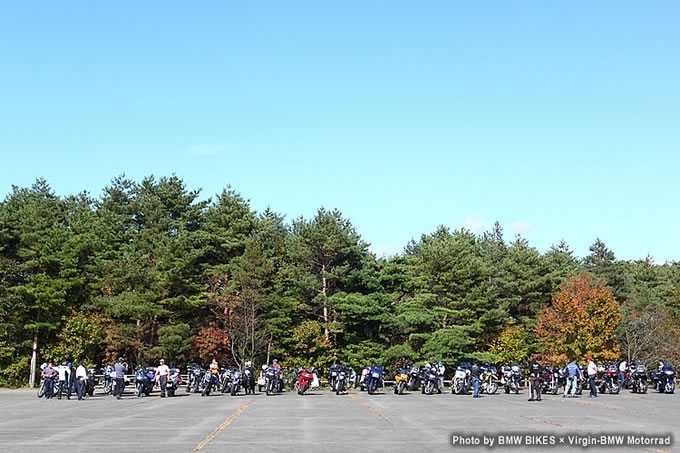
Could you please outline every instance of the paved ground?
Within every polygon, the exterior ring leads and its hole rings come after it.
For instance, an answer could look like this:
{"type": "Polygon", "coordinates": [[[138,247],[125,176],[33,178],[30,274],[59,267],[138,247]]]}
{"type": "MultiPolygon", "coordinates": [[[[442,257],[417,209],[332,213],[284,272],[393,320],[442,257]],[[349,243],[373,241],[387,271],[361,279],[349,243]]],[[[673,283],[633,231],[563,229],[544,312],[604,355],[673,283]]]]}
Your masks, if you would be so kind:
{"type": "Polygon", "coordinates": [[[268,397],[263,394],[233,397],[219,394],[204,398],[196,394],[187,395],[182,388],[177,397],[162,399],[155,393],[148,397],[138,398],[128,394],[120,402],[111,397],[97,394],[85,401],[37,399],[33,390],[0,390],[0,451],[19,452],[125,452],[129,451],[188,452],[262,451],[273,452],[307,451],[336,452],[359,451],[369,452],[474,451],[523,453],[529,447],[496,447],[490,449],[452,446],[452,435],[466,434],[493,437],[499,434],[522,434],[522,442],[526,443],[526,435],[553,435],[556,443],[562,437],[568,446],[569,436],[598,440],[600,434],[646,434],[673,437],[673,445],[611,448],[566,446],[558,443],[558,448],[536,445],[531,451],[651,451],[680,452],[680,396],[651,393],[637,396],[628,392],[591,399],[584,396],[574,400],[546,395],[543,402],[528,402],[526,393],[518,395],[497,394],[476,399],[448,394],[428,396],[415,393],[398,396],[388,391],[374,395],[354,391],[347,395],[336,396],[327,391],[313,392],[301,397],[292,392],[268,397]]]}

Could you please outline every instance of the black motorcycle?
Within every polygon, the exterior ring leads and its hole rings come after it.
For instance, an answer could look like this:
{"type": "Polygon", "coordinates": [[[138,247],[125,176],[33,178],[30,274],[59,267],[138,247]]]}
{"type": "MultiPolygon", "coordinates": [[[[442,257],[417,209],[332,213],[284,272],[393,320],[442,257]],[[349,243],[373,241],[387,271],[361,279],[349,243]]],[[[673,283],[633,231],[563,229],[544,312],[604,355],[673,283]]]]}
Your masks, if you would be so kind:
{"type": "Polygon", "coordinates": [[[187,382],[186,391],[189,392],[198,393],[200,390],[200,384],[204,373],[204,369],[199,365],[196,365],[187,367],[187,382]]]}
{"type": "Polygon", "coordinates": [[[246,395],[255,394],[255,382],[254,369],[251,367],[245,367],[242,376],[242,384],[246,395]]]}
{"type": "Polygon", "coordinates": [[[416,365],[412,365],[409,371],[409,376],[407,386],[406,386],[409,391],[417,390],[420,385],[423,378],[420,367],[416,365]]]}
{"type": "Polygon", "coordinates": [[[176,391],[179,387],[182,382],[182,378],[181,378],[179,369],[175,367],[169,367],[169,376],[166,383],[166,394],[170,397],[174,396],[176,391]]]}
{"type": "Polygon", "coordinates": [[[644,362],[638,362],[631,365],[630,370],[630,378],[631,388],[633,393],[647,393],[648,388],[647,373],[647,368],[644,362]]]}
{"type": "Polygon", "coordinates": [[[113,384],[115,381],[115,368],[111,365],[107,365],[103,368],[102,368],[104,383],[103,385],[105,394],[111,394],[113,390],[113,384]]]}
{"type": "Polygon", "coordinates": [[[271,394],[280,392],[281,387],[280,376],[280,372],[275,369],[276,368],[271,367],[266,370],[265,377],[265,392],[267,396],[270,396],[271,394]]]}
{"type": "Polygon", "coordinates": [[[328,382],[330,390],[330,391],[334,392],[336,389],[336,384],[338,376],[338,371],[340,367],[339,365],[335,364],[328,368],[327,367],[328,375],[328,382]]]}
{"type": "Polygon", "coordinates": [[[675,382],[676,371],[672,364],[664,364],[663,368],[658,371],[652,373],[651,377],[657,391],[661,393],[667,393],[671,394],[674,393],[676,383],[675,382]]]}
{"type": "Polygon", "coordinates": [[[347,385],[347,379],[349,372],[348,366],[338,366],[337,373],[335,385],[335,389],[336,395],[340,395],[345,389],[347,385]]]}
{"type": "Polygon", "coordinates": [[[91,397],[94,395],[95,389],[99,382],[99,378],[95,374],[96,369],[92,368],[87,368],[87,376],[85,393],[86,393],[91,397]]]}
{"type": "MultiPolygon", "coordinates": [[[[602,374],[601,381],[598,389],[600,393],[604,393],[608,392],[611,394],[618,394],[621,389],[619,383],[618,368],[615,364],[610,364],[604,368],[604,372],[602,374]]],[[[598,376],[600,375],[598,366],[598,376]]]]}

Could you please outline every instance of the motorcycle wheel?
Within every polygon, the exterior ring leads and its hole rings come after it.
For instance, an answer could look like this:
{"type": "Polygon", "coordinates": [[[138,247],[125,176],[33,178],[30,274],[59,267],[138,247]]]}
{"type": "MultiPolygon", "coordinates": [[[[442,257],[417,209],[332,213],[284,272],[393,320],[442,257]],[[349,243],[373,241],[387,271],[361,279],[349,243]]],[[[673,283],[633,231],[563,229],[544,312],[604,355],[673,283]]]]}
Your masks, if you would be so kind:
{"type": "Polygon", "coordinates": [[[136,395],[137,397],[141,397],[142,393],[142,385],[140,384],[138,384],[136,391],[136,395]]]}
{"type": "Polygon", "coordinates": [[[269,396],[271,395],[271,385],[269,382],[266,386],[266,395],[269,396]]]}
{"type": "Polygon", "coordinates": [[[433,388],[431,382],[428,382],[426,385],[426,387],[424,393],[427,395],[431,395],[433,391],[433,388]]]}
{"type": "Polygon", "coordinates": [[[556,395],[558,393],[559,387],[558,385],[555,385],[552,389],[551,393],[554,395],[556,395]]]}
{"type": "Polygon", "coordinates": [[[613,383],[609,389],[611,394],[617,394],[620,392],[621,388],[617,383],[613,383]]]}
{"type": "Polygon", "coordinates": [[[487,389],[487,393],[490,394],[494,394],[497,392],[498,388],[498,384],[495,382],[490,382],[487,389]]]}
{"type": "Polygon", "coordinates": [[[639,393],[646,394],[648,390],[648,385],[647,381],[642,381],[639,388],[639,393]]]}
{"type": "Polygon", "coordinates": [[[403,395],[405,386],[403,382],[401,382],[399,386],[398,393],[399,395],[403,395]]]}
{"type": "Polygon", "coordinates": [[[234,385],[232,385],[231,392],[231,396],[235,396],[237,394],[238,390],[236,386],[234,385]]]}
{"type": "Polygon", "coordinates": [[[175,395],[175,390],[173,389],[171,390],[167,390],[167,395],[170,397],[174,397],[175,395]]]}
{"type": "Polygon", "coordinates": [[[42,398],[44,396],[45,392],[44,382],[40,387],[37,392],[37,396],[38,398],[42,398]]]}
{"type": "Polygon", "coordinates": [[[672,381],[670,381],[666,383],[665,388],[665,393],[670,393],[670,394],[674,393],[675,385],[676,384],[672,381]]]}
{"type": "Polygon", "coordinates": [[[506,385],[505,384],[504,389],[505,393],[508,394],[510,393],[510,390],[508,386],[506,385]]]}
{"type": "Polygon", "coordinates": [[[189,393],[191,392],[192,386],[191,382],[188,382],[186,388],[186,392],[189,393]]]}

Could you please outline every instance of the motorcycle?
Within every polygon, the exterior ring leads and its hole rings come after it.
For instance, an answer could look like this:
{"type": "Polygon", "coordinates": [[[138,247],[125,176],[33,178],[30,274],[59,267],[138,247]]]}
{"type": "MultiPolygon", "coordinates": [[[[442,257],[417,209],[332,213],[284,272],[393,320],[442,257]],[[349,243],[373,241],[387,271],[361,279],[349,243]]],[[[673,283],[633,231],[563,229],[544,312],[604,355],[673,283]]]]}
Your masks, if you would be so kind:
{"type": "Polygon", "coordinates": [[[403,394],[404,390],[408,385],[409,379],[409,371],[403,368],[398,368],[397,373],[395,376],[395,380],[394,393],[399,395],[403,394]]]}
{"type": "Polygon", "coordinates": [[[151,367],[144,366],[135,373],[135,379],[136,393],[137,397],[141,397],[143,395],[148,396],[152,391],[154,386],[155,368],[151,367]]]}
{"type": "Polygon", "coordinates": [[[280,374],[275,368],[271,367],[266,370],[265,377],[265,390],[267,397],[274,393],[278,393],[281,385],[279,381],[280,381],[280,374]]]}
{"type": "Polygon", "coordinates": [[[412,391],[420,386],[422,380],[422,376],[420,367],[416,365],[412,365],[408,373],[407,390],[412,391]]]}
{"type": "Polygon", "coordinates": [[[486,365],[481,368],[480,383],[480,393],[495,394],[498,389],[498,385],[497,380],[498,380],[496,367],[486,365]]]}
{"type": "Polygon", "coordinates": [[[502,377],[501,382],[504,386],[504,390],[506,394],[512,393],[519,394],[521,383],[521,368],[517,363],[513,363],[511,366],[505,365],[502,368],[502,377]]]}
{"type": "Polygon", "coordinates": [[[599,390],[602,394],[608,391],[611,394],[618,394],[620,391],[618,368],[615,364],[610,363],[604,370],[603,378],[603,382],[599,388],[599,390]]]}
{"type": "Polygon", "coordinates": [[[200,384],[204,373],[204,369],[199,365],[192,366],[187,366],[187,381],[186,392],[188,393],[192,392],[197,394],[200,390],[200,384]]]}
{"type": "Polygon", "coordinates": [[[312,372],[305,369],[299,370],[299,375],[297,383],[296,383],[298,395],[303,395],[310,388],[312,380],[313,380],[314,376],[312,372]]]}
{"type": "Polygon", "coordinates": [[[246,395],[255,394],[255,384],[254,369],[251,367],[245,367],[242,376],[242,384],[246,395]]]}
{"type": "Polygon", "coordinates": [[[437,370],[435,366],[425,369],[424,374],[424,383],[421,389],[421,393],[428,395],[433,394],[438,388],[439,379],[437,374],[437,370]]]}
{"type": "Polygon", "coordinates": [[[646,394],[648,389],[647,374],[647,368],[644,362],[637,362],[631,366],[629,371],[630,373],[628,379],[631,384],[631,389],[633,393],[639,393],[646,394]]]}
{"type": "Polygon", "coordinates": [[[375,365],[370,367],[366,376],[365,385],[367,390],[369,394],[374,394],[378,388],[383,386],[383,381],[382,376],[387,373],[384,371],[384,367],[375,365]]]}
{"type": "Polygon", "coordinates": [[[87,393],[91,398],[94,394],[95,388],[99,383],[99,378],[95,374],[96,369],[92,368],[87,368],[86,373],[87,371],[87,377],[85,393],[87,393]]]}
{"type": "Polygon", "coordinates": [[[452,394],[468,394],[471,387],[471,366],[469,362],[462,362],[456,369],[454,376],[451,382],[452,394]]]}
{"type": "Polygon", "coordinates": [[[169,367],[169,376],[166,383],[166,392],[169,397],[173,397],[176,391],[182,383],[182,378],[181,378],[179,369],[175,367],[169,367]]]}
{"type": "Polygon", "coordinates": [[[242,380],[242,376],[240,370],[236,369],[238,370],[234,370],[231,376],[231,385],[230,392],[231,396],[235,396],[240,391],[242,380]]]}
{"type": "Polygon", "coordinates": [[[559,372],[556,368],[546,365],[543,369],[541,376],[542,384],[541,393],[549,393],[554,395],[558,393],[559,387],[559,372]]]}
{"type": "Polygon", "coordinates": [[[201,396],[209,396],[213,388],[217,388],[219,384],[219,369],[209,369],[205,371],[201,380],[201,396]]]}
{"type": "Polygon", "coordinates": [[[340,366],[338,369],[337,374],[335,388],[336,395],[340,395],[344,391],[347,386],[347,380],[349,373],[349,368],[346,366],[340,366]]]}
{"type": "Polygon", "coordinates": [[[231,391],[232,379],[233,369],[230,367],[226,368],[221,368],[220,379],[219,385],[221,393],[226,393],[231,391]]]}
{"type": "Polygon", "coordinates": [[[111,365],[107,365],[102,369],[104,382],[104,391],[107,395],[112,393],[113,389],[113,384],[115,380],[115,368],[111,365]]]}
{"type": "Polygon", "coordinates": [[[674,367],[670,364],[665,364],[661,370],[652,373],[651,377],[656,389],[660,393],[667,393],[671,394],[674,393],[676,382],[675,384],[676,371],[674,367]]]}
{"type": "Polygon", "coordinates": [[[334,392],[336,390],[335,386],[337,381],[338,373],[340,366],[336,364],[335,364],[328,368],[327,367],[328,375],[328,382],[330,390],[334,392]]]}

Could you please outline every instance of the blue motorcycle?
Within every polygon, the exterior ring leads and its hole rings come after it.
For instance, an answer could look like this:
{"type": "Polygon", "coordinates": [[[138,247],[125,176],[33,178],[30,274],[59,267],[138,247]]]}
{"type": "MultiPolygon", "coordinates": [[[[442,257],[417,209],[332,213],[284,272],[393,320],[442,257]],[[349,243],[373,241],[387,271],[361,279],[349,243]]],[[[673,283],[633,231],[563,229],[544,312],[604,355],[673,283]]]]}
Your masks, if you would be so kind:
{"type": "Polygon", "coordinates": [[[143,395],[148,396],[152,391],[154,386],[155,368],[151,367],[144,366],[135,373],[135,379],[136,393],[137,397],[141,397],[143,395]]]}
{"type": "Polygon", "coordinates": [[[365,379],[365,385],[369,394],[374,394],[378,388],[383,386],[383,381],[382,377],[385,373],[384,367],[375,365],[373,367],[369,367],[369,369],[365,379]]]}

